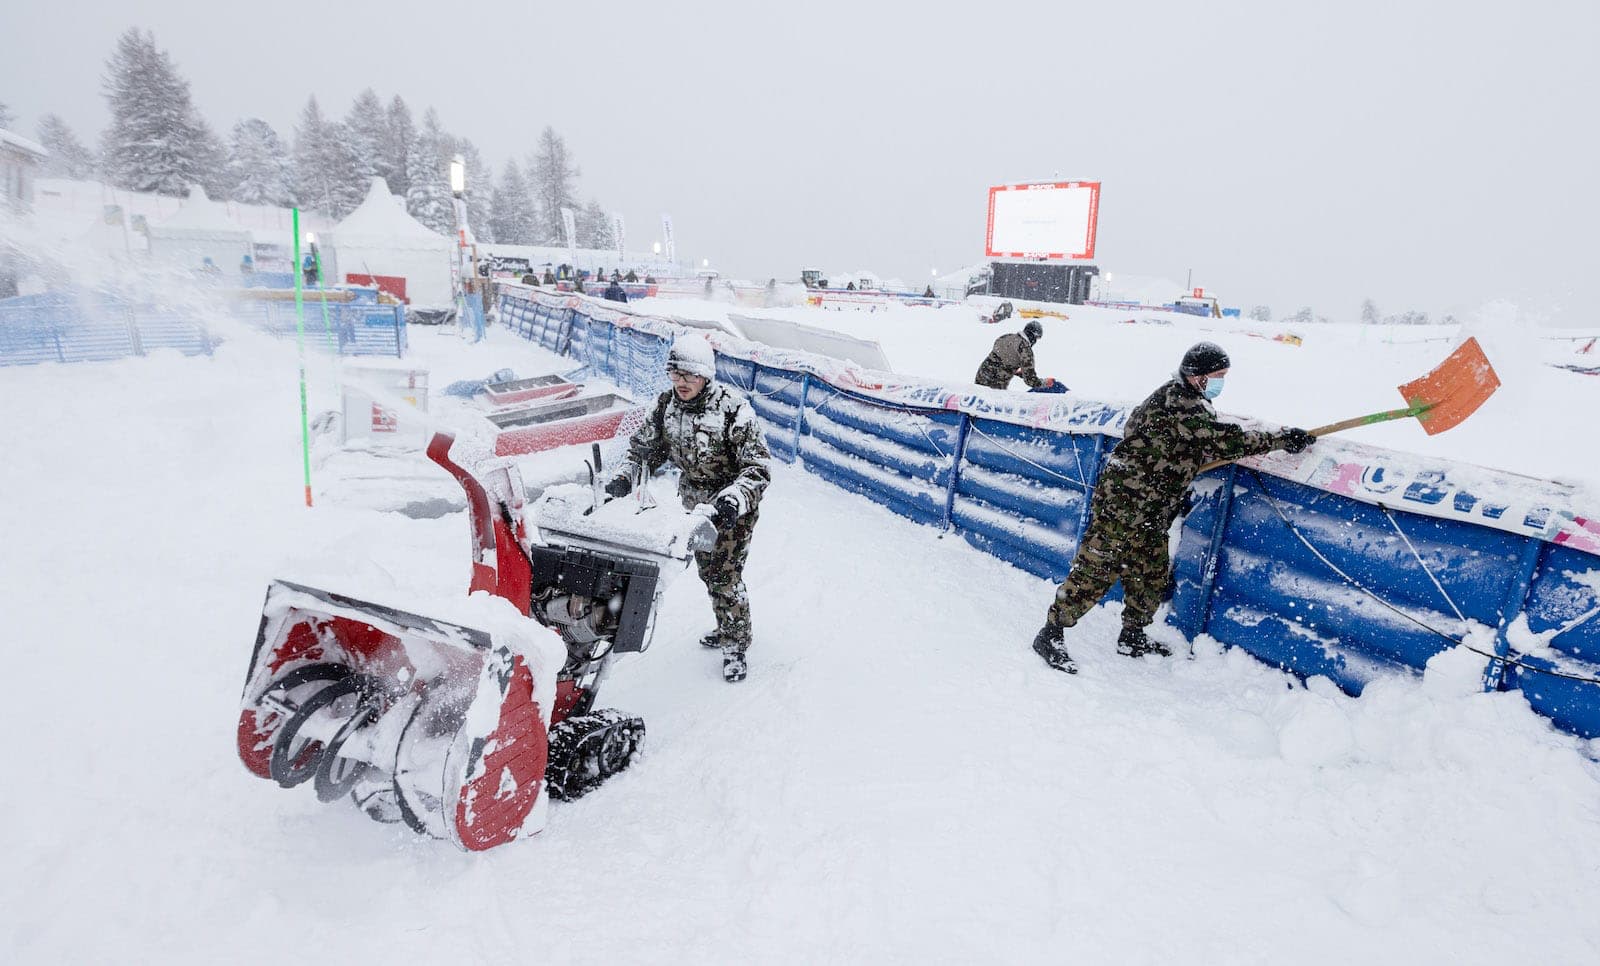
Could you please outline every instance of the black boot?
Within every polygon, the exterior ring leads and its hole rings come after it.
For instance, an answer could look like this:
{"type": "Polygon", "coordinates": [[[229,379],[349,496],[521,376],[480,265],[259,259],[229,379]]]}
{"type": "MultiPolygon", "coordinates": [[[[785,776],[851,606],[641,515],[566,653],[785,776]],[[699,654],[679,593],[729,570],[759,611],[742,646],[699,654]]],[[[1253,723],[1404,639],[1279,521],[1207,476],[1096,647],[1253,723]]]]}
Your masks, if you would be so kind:
{"type": "Polygon", "coordinates": [[[700,644],[703,647],[713,649],[722,649],[722,639],[720,633],[715,630],[701,637],[700,644]]]}
{"type": "Polygon", "coordinates": [[[1060,625],[1048,621],[1034,637],[1032,648],[1039,655],[1053,668],[1069,674],[1077,674],[1077,668],[1064,645],[1063,636],[1064,628],[1060,625]]]}
{"type": "Polygon", "coordinates": [[[1171,650],[1159,642],[1149,640],[1142,629],[1124,627],[1118,639],[1117,650],[1120,655],[1138,659],[1146,654],[1154,654],[1165,657],[1171,655],[1171,650]]]}
{"type": "Polygon", "coordinates": [[[725,648],[723,652],[723,677],[726,682],[733,683],[744,680],[747,675],[747,666],[743,652],[725,648]]]}

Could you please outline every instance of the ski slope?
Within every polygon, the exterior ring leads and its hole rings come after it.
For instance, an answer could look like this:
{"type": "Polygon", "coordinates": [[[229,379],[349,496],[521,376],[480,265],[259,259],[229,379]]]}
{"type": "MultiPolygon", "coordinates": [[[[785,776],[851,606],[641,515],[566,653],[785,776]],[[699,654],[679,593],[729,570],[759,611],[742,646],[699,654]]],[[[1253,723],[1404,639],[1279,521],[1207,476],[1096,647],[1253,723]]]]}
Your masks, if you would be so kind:
{"type": "MultiPolygon", "coordinates": [[[[1069,640],[1083,672],[1073,679],[1048,670],[1026,647],[1049,601],[1050,585],[788,466],[776,468],[747,570],[756,630],[749,681],[730,687],[697,639],[712,623],[704,592],[691,574],[670,586],[650,651],[615,664],[599,702],[644,716],[650,729],[642,759],[581,803],[554,806],[548,830],[530,841],[471,856],[249,776],[234,754],[236,704],[267,580],[279,576],[397,605],[465,591],[469,540],[463,514],[419,521],[326,498],[310,512],[301,505],[298,399],[293,348],[236,330],[212,360],[158,355],[113,364],[0,370],[12,444],[0,470],[9,695],[0,705],[7,793],[0,797],[0,957],[9,962],[866,962],[1593,962],[1599,954],[1599,745],[1556,732],[1514,693],[1478,694],[1478,658],[1441,654],[1422,679],[1379,682],[1357,701],[1314,679],[1308,686],[1201,639],[1192,659],[1130,661],[1115,655],[1116,612],[1094,611],[1069,640]]],[[[1431,359],[1440,347],[1284,346],[1241,338],[1223,409],[1306,423],[1349,414],[1341,394],[1362,395],[1431,359]]],[[[1040,368],[1086,390],[1132,400],[1162,378],[1191,335],[1114,323],[1074,340],[1049,319],[1040,368]]],[[[872,322],[899,368],[964,379],[996,328],[880,315],[872,322]]],[[[525,375],[571,365],[496,329],[477,347],[440,332],[413,329],[413,363],[429,369],[434,388],[510,365],[525,375]]],[[[1598,478],[1580,456],[1550,454],[1559,428],[1494,441],[1497,451],[1546,460],[1527,469],[1598,478]]],[[[334,406],[335,371],[318,359],[308,375],[314,411],[334,406]]],[[[543,454],[530,469],[555,475],[583,453],[543,454]]],[[[1553,376],[1527,393],[1588,392],[1553,376]]]]}

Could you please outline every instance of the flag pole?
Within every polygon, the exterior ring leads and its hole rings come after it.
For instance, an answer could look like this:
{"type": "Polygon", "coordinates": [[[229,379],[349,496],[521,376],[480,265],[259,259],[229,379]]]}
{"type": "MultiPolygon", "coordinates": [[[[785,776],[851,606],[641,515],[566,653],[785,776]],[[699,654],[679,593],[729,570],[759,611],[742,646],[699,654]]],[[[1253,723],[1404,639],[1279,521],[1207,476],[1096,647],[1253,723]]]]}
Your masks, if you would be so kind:
{"type": "Polygon", "coordinates": [[[299,387],[302,440],[302,454],[305,503],[307,507],[313,506],[309,454],[309,436],[304,333],[305,327],[303,297],[303,276],[301,270],[300,211],[296,206],[292,211],[292,222],[294,237],[292,270],[295,288],[296,328],[299,363],[299,387]]]}

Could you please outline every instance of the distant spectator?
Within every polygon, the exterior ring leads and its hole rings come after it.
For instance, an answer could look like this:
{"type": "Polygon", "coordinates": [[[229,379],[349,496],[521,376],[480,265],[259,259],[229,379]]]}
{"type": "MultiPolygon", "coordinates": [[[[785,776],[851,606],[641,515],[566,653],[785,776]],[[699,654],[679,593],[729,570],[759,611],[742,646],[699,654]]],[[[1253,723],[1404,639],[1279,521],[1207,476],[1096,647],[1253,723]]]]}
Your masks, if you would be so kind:
{"type": "Polygon", "coordinates": [[[935,293],[930,284],[925,289],[923,296],[925,298],[936,298],[935,293]]]}
{"type": "Polygon", "coordinates": [[[522,284],[534,287],[540,287],[540,277],[536,274],[530,273],[522,276],[522,284]]]}
{"type": "Polygon", "coordinates": [[[585,291],[582,277],[578,277],[573,280],[573,289],[575,292],[582,293],[585,291]]]}
{"type": "Polygon", "coordinates": [[[614,277],[604,290],[603,297],[607,300],[623,303],[627,302],[628,298],[619,278],[614,277]]]}
{"type": "Polygon", "coordinates": [[[311,252],[307,252],[303,257],[302,264],[303,283],[305,287],[315,287],[318,283],[319,278],[318,261],[314,247],[311,252]]]}
{"type": "Polygon", "coordinates": [[[543,279],[543,283],[546,285],[554,285],[557,281],[556,277],[550,268],[547,266],[544,272],[543,279]]]}
{"type": "Polygon", "coordinates": [[[857,287],[854,281],[847,282],[847,290],[851,291],[855,291],[857,287]]]}
{"type": "Polygon", "coordinates": [[[253,256],[249,254],[245,254],[242,258],[239,271],[241,275],[252,275],[255,269],[254,267],[253,256]]]}
{"type": "Polygon", "coordinates": [[[211,257],[207,256],[203,258],[201,273],[208,275],[215,276],[222,274],[220,268],[216,265],[211,257]]]}
{"type": "Polygon", "coordinates": [[[647,284],[657,284],[657,280],[654,276],[647,274],[644,278],[644,282],[647,284]]]}
{"type": "Polygon", "coordinates": [[[631,283],[637,283],[639,280],[635,270],[630,269],[623,278],[624,281],[631,283]]]}

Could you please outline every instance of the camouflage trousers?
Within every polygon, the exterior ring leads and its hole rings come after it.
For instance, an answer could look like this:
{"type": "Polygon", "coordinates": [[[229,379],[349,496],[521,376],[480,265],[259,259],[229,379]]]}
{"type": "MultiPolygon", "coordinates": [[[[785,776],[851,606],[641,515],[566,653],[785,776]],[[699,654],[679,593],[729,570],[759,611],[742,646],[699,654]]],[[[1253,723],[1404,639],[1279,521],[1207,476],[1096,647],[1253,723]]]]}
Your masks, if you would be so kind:
{"type": "Polygon", "coordinates": [[[698,573],[707,588],[724,650],[731,650],[742,654],[750,645],[752,638],[751,616],[747,591],[742,576],[759,510],[753,509],[738,519],[732,527],[720,533],[712,550],[695,554],[698,573]]]}
{"type": "Polygon", "coordinates": [[[1151,623],[1170,582],[1167,526],[1136,518],[1126,519],[1111,513],[1094,515],[1067,578],[1057,589],[1048,619],[1069,628],[1100,602],[1107,591],[1120,580],[1124,595],[1123,628],[1142,629],[1151,623]]]}

